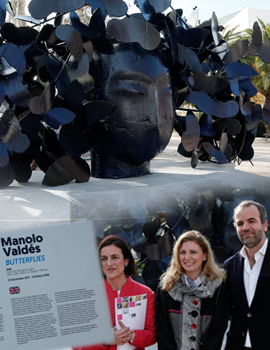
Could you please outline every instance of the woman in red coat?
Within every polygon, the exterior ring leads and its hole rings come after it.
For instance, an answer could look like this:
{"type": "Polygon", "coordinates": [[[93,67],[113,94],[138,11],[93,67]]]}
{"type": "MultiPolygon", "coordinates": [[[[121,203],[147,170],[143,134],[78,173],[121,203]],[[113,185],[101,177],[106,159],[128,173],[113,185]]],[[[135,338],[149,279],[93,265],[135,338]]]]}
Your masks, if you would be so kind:
{"type": "Polygon", "coordinates": [[[137,273],[136,270],[134,259],[126,242],[119,237],[110,235],[104,238],[100,243],[98,248],[103,272],[105,278],[104,282],[109,305],[111,318],[114,329],[114,342],[110,344],[100,344],[92,346],[86,346],[73,349],[76,350],[121,350],[121,345],[128,344],[130,345],[129,349],[141,350],[155,343],[156,342],[155,329],[155,296],[153,291],[149,288],[133,280],[130,276],[137,273]],[[131,329],[124,324],[121,320],[118,320],[118,325],[116,325],[115,308],[115,298],[143,296],[147,299],[146,311],[144,325],[144,329],[131,329]]]}

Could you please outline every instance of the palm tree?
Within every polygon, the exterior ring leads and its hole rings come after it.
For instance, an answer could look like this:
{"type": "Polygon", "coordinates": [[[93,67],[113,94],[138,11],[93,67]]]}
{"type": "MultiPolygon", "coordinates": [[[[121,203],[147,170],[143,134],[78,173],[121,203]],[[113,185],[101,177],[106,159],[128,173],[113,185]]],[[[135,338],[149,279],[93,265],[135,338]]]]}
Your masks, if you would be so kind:
{"type": "Polygon", "coordinates": [[[236,41],[240,39],[242,39],[241,34],[242,33],[241,31],[237,31],[239,26],[239,25],[236,26],[230,29],[228,29],[228,26],[225,26],[222,32],[222,36],[225,41],[229,44],[229,46],[233,44],[236,41]]]}
{"type": "MultiPolygon", "coordinates": [[[[252,78],[253,84],[258,89],[258,93],[254,99],[255,101],[260,103],[259,98],[260,94],[265,97],[263,104],[270,103],[270,67],[269,63],[265,63],[259,56],[247,56],[242,60],[246,63],[250,65],[257,71],[258,75],[252,78]]],[[[259,24],[261,29],[262,37],[262,42],[264,42],[270,38],[270,23],[265,23],[260,19],[258,19],[259,24]]],[[[252,29],[247,29],[245,32],[245,36],[251,43],[252,39],[252,29]]],[[[270,126],[263,121],[264,128],[267,133],[270,131],[270,126]]]]}
{"type": "MultiPolygon", "coordinates": [[[[258,55],[252,56],[247,53],[241,60],[243,62],[253,67],[259,75],[252,77],[253,85],[257,88],[258,94],[252,98],[253,101],[260,104],[270,103],[270,64],[263,61],[258,55]]],[[[229,46],[230,46],[239,40],[248,39],[250,44],[252,41],[253,29],[247,29],[241,32],[237,31],[238,26],[236,26],[228,31],[225,27],[222,34],[224,39],[228,42],[229,46]]],[[[264,42],[270,38],[270,23],[264,23],[261,19],[257,19],[261,30],[262,42],[264,42]]],[[[270,126],[263,122],[261,124],[262,129],[261,134],[265,131],[270,131],[270,126]]]]}
{"type": "MultiPolygon", "coordinates": [[[[259,56],[251,56],[247,55],[241,60],[248,64],[249,64],[257,71],[258,75],[255,77],[253,77],[253,85],[257,88],[258,92],[264,95],[266,100],[266,103],[270,103],[270,67],[269,63],[265,63],[259,56]]],[[[270,23],[266,24],[260,19],[258,19],[262,34],[262,42],[270,38],[270,23]]],[[[252,40],[252,35],[253,29],[246,29],[242,38],[247,39],[251,42],[252,40]]]]}

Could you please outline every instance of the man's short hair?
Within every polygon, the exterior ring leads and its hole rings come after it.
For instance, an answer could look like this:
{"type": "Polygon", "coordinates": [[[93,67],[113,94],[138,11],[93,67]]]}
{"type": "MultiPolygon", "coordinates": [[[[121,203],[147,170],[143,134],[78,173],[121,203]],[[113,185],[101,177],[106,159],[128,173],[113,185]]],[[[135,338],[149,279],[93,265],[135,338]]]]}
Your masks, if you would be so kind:
{"type": "Polygon", "coordinates": [[[251,200],[245,200],[241,202],[234,208],[234,210],[233,219],[235,224],[235,215],[238,210],[253,205],[258,209],[260,215],[261,223],[263,224],[267,219],[267,215],[266,208],[261,204],[255,201],[251,200]]]}

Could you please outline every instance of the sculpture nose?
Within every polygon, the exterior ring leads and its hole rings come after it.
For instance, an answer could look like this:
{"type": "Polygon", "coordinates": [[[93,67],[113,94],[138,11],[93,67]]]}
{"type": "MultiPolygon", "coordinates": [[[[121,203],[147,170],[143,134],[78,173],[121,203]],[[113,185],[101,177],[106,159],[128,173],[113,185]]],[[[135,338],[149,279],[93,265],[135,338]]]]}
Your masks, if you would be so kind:
{"type": "Polygon", "coordinates": [[[149,88],[149,100],[146,107],[147,108],[146,119],[148,121],[152,123],[153,125],[157,125],[158,127],[158,122],[160,110],[159,106],[158,93],[155,88],[151,88],[150,90],[149,88]]]}

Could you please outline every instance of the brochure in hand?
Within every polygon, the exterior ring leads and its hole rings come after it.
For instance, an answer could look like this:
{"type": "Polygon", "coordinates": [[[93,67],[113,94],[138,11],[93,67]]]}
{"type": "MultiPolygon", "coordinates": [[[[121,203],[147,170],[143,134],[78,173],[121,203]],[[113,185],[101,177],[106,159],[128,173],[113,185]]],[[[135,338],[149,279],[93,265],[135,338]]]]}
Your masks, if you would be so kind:
{"type": "MultiPolygon", "coordinates": [[[[119,297],[115,299],[115,309],[116,325],[117,329],[121,328],[118,322],[120,320],[126,326],[133,330],[140,330],[144,329],[145,325],[146,310],[147,304],[147,294],[143,294],[141,295],[136,295],[125,297],[119,297]]],[[[117,346],[117,350],[131,350],[136,347],[131,344],[127,343],[125,344],[117,346]]]]}

